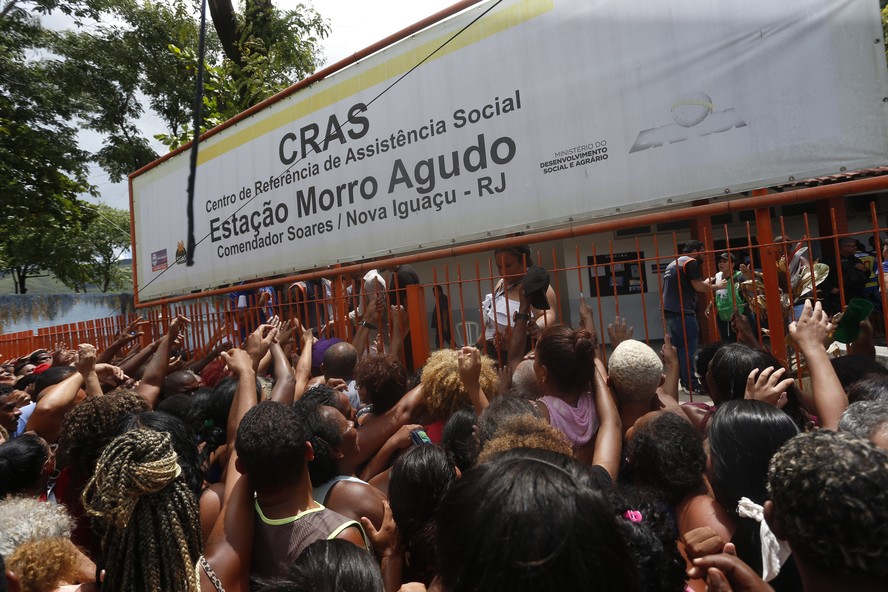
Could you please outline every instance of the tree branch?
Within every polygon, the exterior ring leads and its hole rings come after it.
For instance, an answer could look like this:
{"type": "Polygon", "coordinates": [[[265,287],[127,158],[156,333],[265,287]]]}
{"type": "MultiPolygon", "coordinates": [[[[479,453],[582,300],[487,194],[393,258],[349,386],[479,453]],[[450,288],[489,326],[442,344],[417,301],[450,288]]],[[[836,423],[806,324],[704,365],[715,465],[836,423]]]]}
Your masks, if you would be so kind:
{"type": "Polygon", "coordinates": [[[243,66],[243,60],[239,44],[241,31],[231,0],[209,0],[209,8],[213,24],[226,56],[239,66],[243,66]]]}

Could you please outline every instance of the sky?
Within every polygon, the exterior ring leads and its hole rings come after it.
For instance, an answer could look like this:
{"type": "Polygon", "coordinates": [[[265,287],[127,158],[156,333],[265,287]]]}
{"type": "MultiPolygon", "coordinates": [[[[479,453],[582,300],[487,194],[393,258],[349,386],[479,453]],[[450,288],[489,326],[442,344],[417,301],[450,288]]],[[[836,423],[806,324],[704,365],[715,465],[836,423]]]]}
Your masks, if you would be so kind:
{"type": "MultiPolygon", "coordinates": [[[[322,42],[326,65],[330,65],[390,35],[456,3],[456,0],[303,0],[305,4],[311,5],[331,24],[331,35],[322,42]]],[[[101,196],[96,200],[117,208],[129,210],[129,199],[127,183],[111,183],[103,170],[96,165],[91,168],[90,182],[98,187],[101,196]]],[[[166,129],[157,117],[145,116],[141,122],[143,132],[150,138],[166,129]]],[[[81,138],[82,148],[93,152],[101,148],[101,137],[93,133],[82,133],[81,138]]],[[[278,0],[274,4],[285,10],[298,4],[300,0],[278,0]]],[[[158,142],[154,142],[154,149],[161,155],[166,149],[158,142]]]]}

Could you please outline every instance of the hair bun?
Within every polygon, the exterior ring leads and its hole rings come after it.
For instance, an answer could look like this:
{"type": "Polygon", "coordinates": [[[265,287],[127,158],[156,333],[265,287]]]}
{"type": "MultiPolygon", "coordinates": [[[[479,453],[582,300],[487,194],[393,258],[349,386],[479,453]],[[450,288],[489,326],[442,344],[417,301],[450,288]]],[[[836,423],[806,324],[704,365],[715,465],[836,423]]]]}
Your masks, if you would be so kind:
{"type": "Polygon", "coordinates": [[[84,506],[90,515],[106,519],[119,528],[126,526],[133,509],[141,496],[161,491],[182,473],[168,433],[144,429],[136,429],[121,435],[111,442],[102,453],[93,476],[83,491],[84,506]]]}
{"type": "Polygon", "coordinates": [[[596,352],[596,346],[595,339],[592,333],[585,329],[578,329],[573,333],[574,343],[574,350],[577,356],[584,357],[591,355],[594,356],[596,352]]]}

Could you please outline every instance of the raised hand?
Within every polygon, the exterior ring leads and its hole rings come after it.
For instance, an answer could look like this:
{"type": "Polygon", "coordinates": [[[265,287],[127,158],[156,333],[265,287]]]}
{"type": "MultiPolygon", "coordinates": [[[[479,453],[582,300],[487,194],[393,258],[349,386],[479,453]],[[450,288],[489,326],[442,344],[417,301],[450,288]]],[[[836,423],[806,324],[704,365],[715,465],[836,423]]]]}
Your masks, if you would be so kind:
{"type": "Polygon", "coordinates": [[[671,344],[671,335],[667,332],[664,336],[664,342],[661,348],[661,356],[666,366],[678,366],[679,363],[678,358],[678,351],[676,347],[671,344]]]}
{"type": "Polygon", "coordinates": [[[295,318],[293,321],[293,330],[294,334],[299,334],[301,341],[303,347],[312,345],[316,339],[311,328],[307,326],[302,326],[299,319],[295,318]]]}
{"type": "Polygon", "coordinates": [[[251,356],[244,350],[238,348],[234,348],[226,352],[222,352],[221,356],[233,376],[238,377],[247,372],[251,372],[253,368],[251,356]]]}
{"type": "Polygon", "coordinates": [[[280,325],[277,339],[282,348],[286,349],[287,345],[289,345],[293,338],[294,334],[294,323],[292,319],[288,319],[280,325]]]}
{"type": "Polygon", "coordinates": [[[681,537],[681,541],[684,545],[686,554],[690,560],[700,557],[721,553],[725,545],[725,541],[711,528],[707,526],[703,526],[691,530],[681,537]]]}
{"type": "Polygon", "coordinates": [[[787,401],[786,392],[794,382],[793,378],[781,379],[787,370],[782,367],[776,369],[771,365],[759,373],[759,369],[753,369],[747,378],[745,394],[745,398],[762,401],[782,409],[787,401]]]}
{"type": "Polygon", "coordinates": [[[138,317],[130,323],[119,333],[115,336],[115,341],[125,344],[126,343],[137,339],[145,333],[141,329],[143,325],[148,324],[142,317],[138,317]]]}
{"type": "Polygon", "coordinates": [[[85,376],[95,371],[96,363],[96,348],[90,344],[79,344],[76,356],[75,367],[81,375],[85,376]]]}
{"type": "Polygon", "coordinates": [[[626,318],[616,315],[613,323],[609,323],[607,329],[611,344],[611,346],[615,348],[620,343],[628,339],[631,339],[634,333],[634,328],[631,326],[627,326],[626,318]]]}
{"type": "Polygon", "coordinates": [[[178,314],[170,323],[167,333],[172,341],[175,341],[184,330],[185,328],[192,321],[180,314],[178,314]]]}
{"type": "Polygon", "coordinates": [[[830,321],[829,315],[823,310],[820,300],[812,305],[811,300],[806,300],[800,318],[789,325],[789,332],[800,349],[804,352],[806,348],[815,347],[822,347],[824,343],[835,327],[830,321]]]}
{"type": "Polygon", "coordinates": [[[497,389],[497,394],[500,395],[505,394],[511,386],[513,373],[511,365],[505,364],[495,370],[498,378],[497,389]]]}
{"type": "Polygon", "coordinates": [[[587,301],[585,299],[582,293],[580,293],[579,312],[580,323],[582,327],[594,334],[595,334],[595,329],[593,312],[587,301]]]}
{"type": "Polygon", "coordinates": [[[59,366],[70,365],[74,363],[77,357],[77,351],[69,349],[68,348],[67,344],[61,342],[56,344],[52,354],[52,366],[59,366]]]}
{"type": "Polygon", "coordinates": [[[481,353],[476,347],[464,346],[458,354],[458,371],[460,379],[467,390],[476,389],[480,387],[481,359],[481,353]]]}
{"type": "Polygon", "coordinates": [[[129,379],[121,368],[112,364],[100,363],[95,365],[95,370],[101,382],[102,382],[116,386],[123,384],[129,379]]]}
{"type": "MultiPolygon", "coordinates": [[[[254,332],[247,337],[244,348],[253,361],[254,369],[266,354],[272,342],[277,338],[279,322],[275,324],[267,323],[259,326],[254,332]]],[[[272,321],[278,318],[273,317],[272,321]]]]}

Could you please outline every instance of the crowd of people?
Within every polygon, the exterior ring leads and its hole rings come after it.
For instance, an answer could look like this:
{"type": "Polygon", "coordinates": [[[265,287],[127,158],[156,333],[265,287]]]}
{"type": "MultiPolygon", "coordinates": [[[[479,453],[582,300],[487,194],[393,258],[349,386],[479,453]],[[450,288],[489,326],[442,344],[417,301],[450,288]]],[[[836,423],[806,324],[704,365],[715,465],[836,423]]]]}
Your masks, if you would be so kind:
{"type": "MultiPolygon", "coordinates": [[[[754,337],[746,308],[740,306],[732,254],[719,258],[720,277],[703,278],[697,258],[702,246],[691,243],[665,274],[664,305],[668,329],[688,340],[697,294],[711,292],[732,302],[713,306],[740,340],[727,339],[694,351],[668,334],[659,352],[637,340],[621,318],[607,327],[611,350],[605,361],[589,303],[581,300],[577,328],[555,322],[548,277],[523,248],[498,251],[502,277],[485,303],[486,329],[474,347],[438,348],[421,368],[405,368],[406,318],[401,294],[395,303],[374,295],[384,287],[378,272],[362,275],[350,340],[322,338],[330,310],[281,321],[272,309],[235,348],[227,343],[184,356],[183,334],[190,321],[177,315],[161,338],[140,348],[141,320],[136,320],[103,352],[88,344],[39,351],[7,363],[0,379],[0,553],[4,567],[0,590],[300,591],[457,592],[483,590],[790,591],[883,590],[888,565],[888,370],[875,361],[866,320],[849,355],[833,358],[826,352],[836,325],[820,301],[806,300],[787,330],[804,363],[804,382],[754,337]],[[712,403],[680,403],[681,380],[708,396],[712,403]]],[[[327,290],[320,282],[293,288],[305,300],[327,290]]],[[[412,283],[415,271],[394,269],[399,287],[412,283]]]]}
{"type": "Polygon", "coordinates": [[[777,284],[780,301],[778,318],[769,318],[762,273],[754,268],[751,258],[742,251],[717,253],[717,273],[709,278],[704,275],[704,263],[708,253],[704,243],[696,239],[685,242],[680,256],[666,266],[662,280],[662,311],[666,329],[678,350],[681,365],[680,385],[691,392],[700,392],[701,386],[691,370],[701,334],[697,311],[701,295],[707,301],[705,316],[714,320],[720,342],[746,341],[754,344],[760,336],[751,336],[752,331],[766,336],[772,330],[786,332],[790,323],[799,319],[806,299],[816,300],[831,317],[836,317],[851,304],[862,311],[856,321],[835,334],[836,340],[846,344],[858,334],[857,321],[872,316],[871,330],[880,338],[884,338],[884,321],[882,296],[888,264],[888,240],[882,240],[882,257],[876,256],[877,243],[875,235],[870,240],[871,250],[867,251],[859,240],[846,236],[835,241],[839,257],[813,261],[808,257],[809,241],[780,236],[775,239],[777,284]]]}

